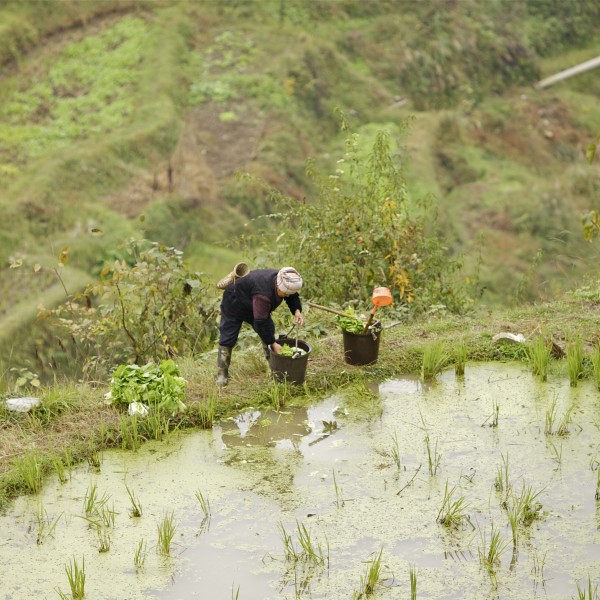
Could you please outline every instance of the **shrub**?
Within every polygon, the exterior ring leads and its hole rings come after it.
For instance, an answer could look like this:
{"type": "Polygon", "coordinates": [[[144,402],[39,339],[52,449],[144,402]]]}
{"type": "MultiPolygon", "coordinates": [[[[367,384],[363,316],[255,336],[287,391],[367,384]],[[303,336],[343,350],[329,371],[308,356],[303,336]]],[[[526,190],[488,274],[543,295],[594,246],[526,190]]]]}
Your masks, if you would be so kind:
{"type": "Polygon", "coordinates": [[[124,246],[129,260],[118,260],[101,272],[100,279],[54,312],[62,324],[78,342],[79,348],[84,354],[87,368],[98,363],[104,364],[126,362],[142,363],[205,350],[216,338],[217,298],[202,274],[188,271],[184,264],[181,251],[144,240],[130,240],[124,246]]]}
{"type": "Polygon", "coordinates": [[[439,303],[450,310],[459,312],[465,309],[470,301],[468,290],[454,285],[453,278],[461,268],[460,261],[451,258],[439,237],[431,232],[435,222],[434,212],[426,202],[419,206],[419,215],[413,217],[409,213],[408,193],[398,157],[391,149],[391,141],[386,131],[379,131],[369,154],[362,152],[357,134],[353,135],[346,141],[347,151],[339,161],[335,173],[328,176],[318,173],[316,164],[310,163],[307,171],[314,183],[317,197],[310,203],[299,202],[285,198],[278,190],[271,189],[272,197],[282,206],[281,212],[267,216],[278,222],[281,235],[265,251],[276,264],[293,263],[305,277],[304,293],[316,301],[340,303],[359,302],[369,304],[373,288],[382,285],[391,287],[398,309],[420,311],[439,303]]]}

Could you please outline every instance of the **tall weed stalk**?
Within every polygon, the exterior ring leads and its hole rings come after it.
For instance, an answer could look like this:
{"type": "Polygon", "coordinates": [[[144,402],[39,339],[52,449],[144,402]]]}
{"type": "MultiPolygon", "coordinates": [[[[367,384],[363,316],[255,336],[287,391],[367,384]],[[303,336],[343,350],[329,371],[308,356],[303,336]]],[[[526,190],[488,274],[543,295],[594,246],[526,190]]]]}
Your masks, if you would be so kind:
{"type": "Polygon", "coordinates": [[[543,336],[538,336],[530,347],[529,351],[532,373],[542,381],[547,381],[548,369],[550,362],[551,352],[546,340],[543,336]]]}
{"type": "Polygon", "coordinates": [[[566,354],[567,362],[567,368],[571,387],[577,386],[578,380],[583,374],[583,342],[579,336],[575,336],[575,338],[568,341],[567,344],[566,354]]]}
{"type": "Polygon", "coordinates": [[[465,368],[467,359],[467,347],[464,342],[460,342],[456,347],[454,352],[455,370],[455,374],[458,376],[463,376],[465,372],[465,368]]]}

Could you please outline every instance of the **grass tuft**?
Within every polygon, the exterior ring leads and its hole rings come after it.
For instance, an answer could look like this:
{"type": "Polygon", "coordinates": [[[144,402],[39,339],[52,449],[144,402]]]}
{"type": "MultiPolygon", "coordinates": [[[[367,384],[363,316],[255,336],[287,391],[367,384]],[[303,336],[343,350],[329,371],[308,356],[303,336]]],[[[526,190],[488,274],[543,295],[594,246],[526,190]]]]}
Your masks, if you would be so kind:
{"type": "Polygon", "coordinates": [[[444,367],[447,363],[450,357],[445,345],[443,341],[435,340],[424,347],[421,370],[421,377],[422,381],[432,381],[436,376],[444,367]]]}

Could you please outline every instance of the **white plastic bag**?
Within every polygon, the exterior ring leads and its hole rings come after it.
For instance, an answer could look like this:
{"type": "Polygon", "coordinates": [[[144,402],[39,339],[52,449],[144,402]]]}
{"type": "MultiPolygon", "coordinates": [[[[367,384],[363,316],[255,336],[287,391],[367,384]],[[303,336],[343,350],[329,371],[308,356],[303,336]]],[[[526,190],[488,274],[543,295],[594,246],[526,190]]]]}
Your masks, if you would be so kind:
{"type": "Polygon", "coordinates": [[[23,397],[19,398],[6,399],[6,405],[9,410],[16,412],[27,412],[41,403],[40,398],[30,397],[23,397]]]}
{"type": "Polygon", "coordinates": [[[128,415],[133,416],[131,415],[138,414],[144,416],[148,415],[149,410],[147,406],[140,402],[133,402],[128,405],[128,415]]]}

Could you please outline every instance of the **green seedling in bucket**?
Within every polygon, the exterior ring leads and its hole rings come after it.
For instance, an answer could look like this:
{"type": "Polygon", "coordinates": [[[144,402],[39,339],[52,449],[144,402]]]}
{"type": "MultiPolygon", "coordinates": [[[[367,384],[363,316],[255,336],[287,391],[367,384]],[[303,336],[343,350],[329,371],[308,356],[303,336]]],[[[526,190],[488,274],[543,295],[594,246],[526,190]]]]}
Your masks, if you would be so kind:
{"type": "Polygon", "coordinates": [[[302,356],[306,354],[305,350],[297,346],[291,346],[286,344],[282,346],[280,353],[283,356],[290,357],[293,359],[302,356]]]}

